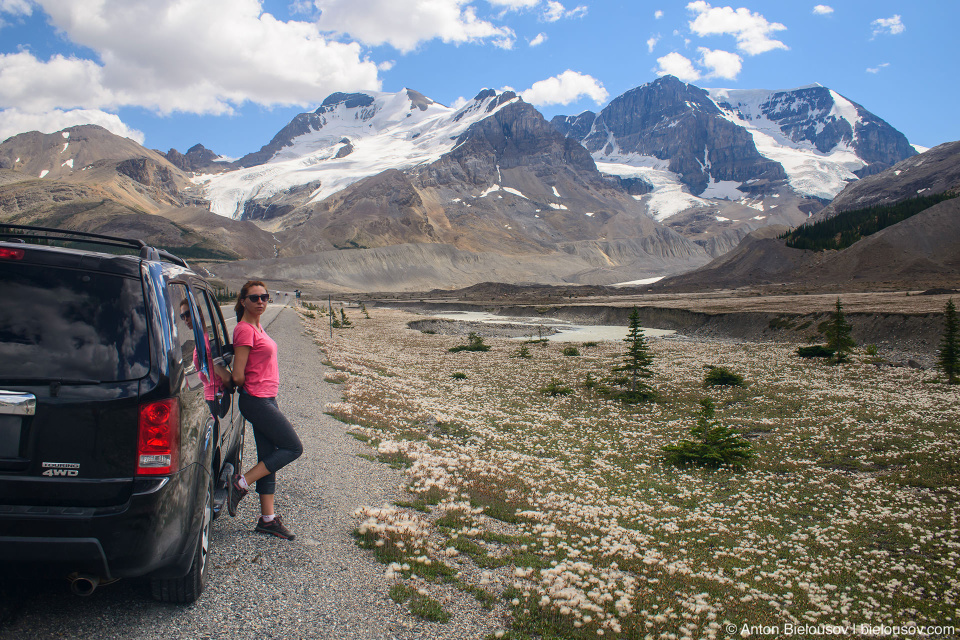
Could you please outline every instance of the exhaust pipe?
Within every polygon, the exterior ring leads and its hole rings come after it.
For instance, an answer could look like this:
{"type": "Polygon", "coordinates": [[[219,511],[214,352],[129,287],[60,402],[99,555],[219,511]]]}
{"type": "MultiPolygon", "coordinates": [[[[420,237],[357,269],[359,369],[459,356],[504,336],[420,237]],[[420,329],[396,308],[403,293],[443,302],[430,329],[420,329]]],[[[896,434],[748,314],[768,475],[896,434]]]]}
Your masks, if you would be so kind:
{"type": "Polygon", "coordinates": [[[68,578],[70,581],[70,588],[72,593],[78,596],[90,596],[100,584],[100,577],[86,574],[71,574],[68,578]]]}

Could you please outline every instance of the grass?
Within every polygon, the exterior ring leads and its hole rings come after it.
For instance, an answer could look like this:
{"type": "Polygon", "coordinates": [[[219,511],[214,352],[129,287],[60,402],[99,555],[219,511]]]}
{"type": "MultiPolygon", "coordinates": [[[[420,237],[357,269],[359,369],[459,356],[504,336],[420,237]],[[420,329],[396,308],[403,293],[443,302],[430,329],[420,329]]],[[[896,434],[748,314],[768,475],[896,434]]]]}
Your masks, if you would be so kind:
{"type": "Polygon", "coordinates": [[[441,604],[437,601],[431,598],[423,596],[416,596],[410,600],[409,605],[410,612],[414,615],[428,621],[444,623],[450,620],[450,614],[444,610],[441,604]]]}
{"type": "Polygon", "coordinates": [[[450,614],[444,610],[441,604],[434,599],[420,594],[417,590],[403,584],[395,584],[389,591],[389,597],[399,604],[408,603],[409,611],[414,615],[428,621],[444,623],[450,620],[450,614]]]}
{"type": "Polygon", "coordinates": [[[448,495],[425,516],[435,547],[415,552],[439,559],[447,546],[461,545],[460,560],[495,573],[491,587],[459,580],[494,593],[505,587],[512,613],[510,637],[596,638],[600,629],[609,637],[709,636],[710,624],[860,624],[959,624],[960,583],[956,569],[960,537],[955,508],[960,500],[960,389],[924,383],[930,373],[903,368],[879,368],[856,360],[844,368],[795,357],[795,346],[651,340],[658,401],[628,406],[588,392],[559,397],[530,392],[557,380],[604,380],[623,345],[604,342],[578,358],[565,358],[559,349],[542,349],[534,367],[511,356],[516,344],[492,339],[494,351],[479,358],[445,359],[429,338],[401,330],[408,316],[386,309],[349,336],[339,336],[324,349],[352,372],[345,399],[370,434],[416,461],[405,473],[415,495],[435,485],[448,495]],[[704,394],[716,405],[714,421],[748,435],[758,455],[741,471],[676,468],[663,462],[659,450],[689,433],[704,394]],[[750,387],[703,387],[703,362],[715,362],[750,379],[750,387]],[[400,435],[426,413],[437,417],[436,437],[414,441],[400,435]],[[458,368],[470,373],[468,386],[450,378],[458,368]]]}

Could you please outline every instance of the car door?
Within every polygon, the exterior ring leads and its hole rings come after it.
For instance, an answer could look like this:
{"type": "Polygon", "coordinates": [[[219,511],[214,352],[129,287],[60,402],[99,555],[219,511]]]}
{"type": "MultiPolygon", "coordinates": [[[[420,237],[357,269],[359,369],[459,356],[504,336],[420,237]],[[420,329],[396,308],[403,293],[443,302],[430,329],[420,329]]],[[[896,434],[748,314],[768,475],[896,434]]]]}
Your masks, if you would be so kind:
{"type": "MultiPolygon", "coordinates": [[[[206,326],[207,340],[210,346],[211,358],[211,367],[215,375],[217,370],[228,372],[232,372],[233,353],[227,329],[218,304],[209,291],[201,289],[197,291],[199,304],[204,310],[209,321],[206,326]]],[[[242,422],[242,417],[234,401],[235,396],[228,391],[226,387],[221,386],[218,391],[219,415],[219,444],[222,452],[229,453],[238,440],[242,422]]]]}

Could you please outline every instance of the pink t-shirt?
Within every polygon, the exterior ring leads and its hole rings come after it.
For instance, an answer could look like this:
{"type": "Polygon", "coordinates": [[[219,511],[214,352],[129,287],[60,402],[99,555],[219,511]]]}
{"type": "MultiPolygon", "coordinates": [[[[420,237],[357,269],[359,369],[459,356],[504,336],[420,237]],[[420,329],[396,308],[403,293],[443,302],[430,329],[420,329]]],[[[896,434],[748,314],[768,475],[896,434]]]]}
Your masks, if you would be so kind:
{"type": "Polygon", "coordinates": [[[251,350],[244,371],[244,390],[250,395],[258,397],[270,398],[278,396],[279,382],[279,374],[277,354],[277,344],[266,333],[263,329],[246,322],[239,321],[234,330],[234,346],[250,346],[251,350]]]}

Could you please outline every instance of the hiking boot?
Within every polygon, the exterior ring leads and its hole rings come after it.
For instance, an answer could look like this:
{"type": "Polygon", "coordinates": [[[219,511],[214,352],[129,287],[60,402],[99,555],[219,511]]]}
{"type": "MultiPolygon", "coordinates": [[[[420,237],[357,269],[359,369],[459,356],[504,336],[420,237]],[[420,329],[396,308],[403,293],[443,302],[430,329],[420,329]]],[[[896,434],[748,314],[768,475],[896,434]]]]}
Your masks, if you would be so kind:
{"type": "Polygon", "coordinates": [[[248,492],[248,488],[244,488],[239,484],[240,474],[234,474],[231,478],[228,484],[228,498],[227,500],[228,512],[231,517],[237,516],[237,507],[241,499],[246,496],[248,492]]]}
{"type": "Polygon", "coordinates": [[[258,520],[255,530],[262,533],[273,535],[282,539],[293,540],[296,536],[284,526],[279,515],[276,515],[272,521],[265,523],[262,517],[258,520]]]}

